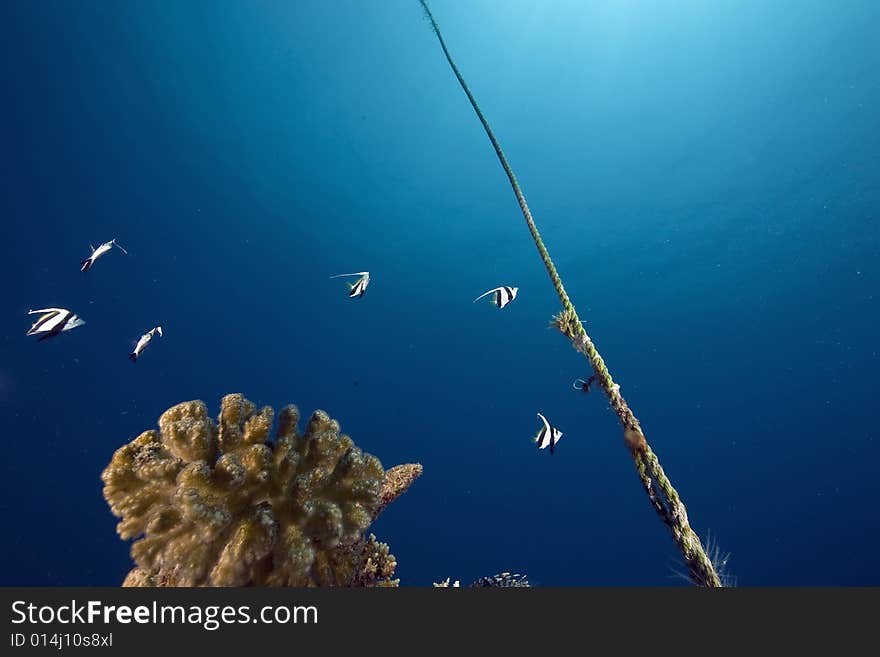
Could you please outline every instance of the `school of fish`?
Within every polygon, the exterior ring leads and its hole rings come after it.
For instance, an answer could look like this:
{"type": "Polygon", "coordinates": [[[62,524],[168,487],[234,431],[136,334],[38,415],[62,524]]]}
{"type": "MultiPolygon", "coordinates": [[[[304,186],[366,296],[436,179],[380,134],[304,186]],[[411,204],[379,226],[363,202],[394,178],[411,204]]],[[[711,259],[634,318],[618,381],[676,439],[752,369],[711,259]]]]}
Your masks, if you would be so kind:
{"type": "MultiPolygon", "coordinates": [[[[45,308],[34,310],[28,310],[28,314],[40,315],[25,335],[39,335],[38,341],[46,340],[85,324],[85,320],[69,309],[63,308],[45,308]]],[[[550,455],[555,453],[556,445],[563,435],[561,431],[550,423],[541,413],[537,413],[543,424],[533,439],[539,449],[549,448],[550,455]]],[[[503,285],[491,289],[475,298],[474,302],[491,295],[490,302],[500,310],[515,300],[519,287],[503,285]]],[[[79,264],[83,273],[91,270],[97,260],[116,247],[128,256],[128,251],[119,244],[114,238],[95,247],[90,244],[91,254],[79,264]]],[[[363,298],[370,281],[370,271],[357,272],[332,275],[330,278],[357,277],[353,283],[348,283],[349,298],[363,298]]],[[[151,343],[156,335],[164,337],[163,327],[159,324],[140,336],[128,357],[134,364],[151,343]]],[[[574,387],[588,392],[589,386],[579,378],[574,387]]]]}

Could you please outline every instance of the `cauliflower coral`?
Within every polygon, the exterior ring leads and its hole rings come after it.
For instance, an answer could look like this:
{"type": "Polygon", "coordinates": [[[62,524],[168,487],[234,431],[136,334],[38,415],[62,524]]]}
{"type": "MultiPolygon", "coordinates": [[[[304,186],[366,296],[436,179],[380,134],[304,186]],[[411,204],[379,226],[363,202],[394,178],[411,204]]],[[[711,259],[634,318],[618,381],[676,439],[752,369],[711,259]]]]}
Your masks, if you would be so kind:
{"type": "Polygon", "coordinates": [[[213,422],[203,401],[184,402],[167,410],[159,419],[159,430],[148,430],[118,450],[102,474],[104,496],[115,516],[121,518],[116,530],[123,539],[136,539],[130,552],[137,565],[123,583],[128,586],[340,586],[397,585],[392,578],[396,562],[387,545],[363,534],[381,510],[406,489],[422,473],[420,464],[404,464],[385,472],[377,457],[363,453],[324,411],[314,411],[303,434],[298,434],[299,410],[291,404],[280,410],[274,439],[270,439],[274,413],[269,406],[259,410],[239,393],[224,396],[218,421],[213,422]]]}

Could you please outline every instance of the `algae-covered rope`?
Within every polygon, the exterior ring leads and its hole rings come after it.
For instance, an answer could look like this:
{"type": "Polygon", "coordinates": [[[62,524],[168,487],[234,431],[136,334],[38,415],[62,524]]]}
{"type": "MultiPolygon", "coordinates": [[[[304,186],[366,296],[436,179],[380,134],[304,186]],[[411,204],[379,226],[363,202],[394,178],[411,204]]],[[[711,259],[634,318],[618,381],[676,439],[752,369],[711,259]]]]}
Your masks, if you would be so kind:
{"type": "Polygon", "coordinates": [[[720,578],[696,534],[689,525],[685,506],[663,470],[657,457],[647,443],[638,421],[619,391],[602,359],[585,330],[566,292],[561,279],[539,233],[520,187],[498,141],[452,57],[426,0],[419,0],[423,8],[448,62],[484,128],[507,175],[533,239],[563,307],[562,311],[553,320],[553,325],[571,340],[573,347],[586,357],[596,375],[597,381],[608,397],[611,406],[624,429],[624,440],[634,461],[640,479],[652,506],[669,529],[676,544],[681,552],[691,578],[696,585],[716,587],[721,586],[720,578]]]}

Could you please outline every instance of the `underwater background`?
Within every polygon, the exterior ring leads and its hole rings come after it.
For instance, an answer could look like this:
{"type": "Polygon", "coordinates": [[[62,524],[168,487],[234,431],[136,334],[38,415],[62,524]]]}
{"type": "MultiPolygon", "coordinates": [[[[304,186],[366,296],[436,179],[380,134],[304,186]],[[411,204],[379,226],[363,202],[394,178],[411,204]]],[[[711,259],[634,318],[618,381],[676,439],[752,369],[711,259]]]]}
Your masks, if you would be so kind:
{"type": "MultiPolygon", "coordinates": [[[[589,366],[548,323],[559,305],[495,155],[416,1],[298,2],[9,2],[1,4],[3,103],[0,402],[4,451],[0,467],[0,585],[117,585],[133,565],[101,491],[100,474],[114,452],[181,400],[202,399],[216,415],[222,395],[239,391],[258,404],[327,410],[360,447],[391,465],[418,460],[425,473],[370,529],[392,547],[402,585],[429,586],[448,577],[466,582],[501,571],[526,573],[533,585],[686,585],[675,545],[647,502],[605,396],[571,389],[589,366]],[[87,325],[43,343],[26,336],[29,308],[70,307],[87,325]],[[554,455],[534,447],[539,411],[564,433],[554,455]],[[473,297],[498,285],[519,286],[518,297],[501,311],[473,297]],[[365,297],[351,300],[339,273],[370,271],[365,297]],[[138,337],[159,323],[165,330],[135,364],[126,359],[138,337]],[[81,274],[90,247],[115,237],[130,253],[113,250],[81,274]]],[[[880,546],[877,389],[880,258],[879,4],[868,1],[509,2],[436,0],[430,4],[450,49],[507,154],[572,301],[685,504],[695,532],[731,555],[727,567],[739,585],[877,585],[880,546]]]]}

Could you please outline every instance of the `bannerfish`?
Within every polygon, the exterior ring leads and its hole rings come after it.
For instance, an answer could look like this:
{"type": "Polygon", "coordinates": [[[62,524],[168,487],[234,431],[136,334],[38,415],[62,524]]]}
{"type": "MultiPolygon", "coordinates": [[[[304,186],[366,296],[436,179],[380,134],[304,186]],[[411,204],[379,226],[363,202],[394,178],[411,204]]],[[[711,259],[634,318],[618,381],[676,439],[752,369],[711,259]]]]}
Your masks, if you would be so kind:
{"type": "Polygon", "coordinates": [[[81,262],[81,271],[84,272],[88,271],[93,265],[97,259],[111,250],[115,246],[121,250],[128,256],[127,252],[121,245],[117,244],[115,238],[107,242],[100,244],[96,249],[94,246],[90,245],[92,252],[90,256],[81,262]]]}
{"type": "Polygon", "coordinates": [[[537,413],[544,425],[539,431],[535,438],[535,442],[541,450],[549,446],[551,455],[555,452],[555,446],[561,438],[563,434],[560,430],[552,426],[541,413],[537,413]]]}
{"type": "Polygon", "coordinates": [[[370,272],[358,272],[356,273],[351,273],[334,275],[329,278],[336,278],[350,276],[359,276],[360,278],[354,283],[349,283],[349,298],[358,298],[363,296],[370,281],[370,272]]]}
{"type": "Polygon", "coordinates": [[[129,356],[129,358],[132,362],[136,362],[141,353],[145,350],[152,340],[155,333],[158,333],[160,337],[163,336],[163,331],[161,326],[157,326],[148,332],[142,335],[139,339],[133,351],[129,356]]]}
{"type": "Polygon", "coordinates": [[[500,309],[502,309],[513,300],[515,299],[518,291],[518,287],[500,286],[484,293],[477,297],[474,301],[475,302],[488,295],[494,293],[495,295],[492,303],[500,309]]]}
{"type": "Polygon", "coordinates": [[[587,393],[591,392],[590,391],[591,386],[595,381],[598,376],[594,374],[589,376],[586,380],[581,378],[576,379],[573,383],[573,388],[582,392],[587,393]]]}
{"type": "Polygon", "coordinates": [[[85,321],[71,311],[63,308],[44,308],[46,309],[29,310],[28,314],[44,313],[32,326],[28,331],[26,335],[42,334],[38,341],[44,340],[56,336],[62,332],[67,331],[85,324],[85,321]]]}

